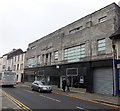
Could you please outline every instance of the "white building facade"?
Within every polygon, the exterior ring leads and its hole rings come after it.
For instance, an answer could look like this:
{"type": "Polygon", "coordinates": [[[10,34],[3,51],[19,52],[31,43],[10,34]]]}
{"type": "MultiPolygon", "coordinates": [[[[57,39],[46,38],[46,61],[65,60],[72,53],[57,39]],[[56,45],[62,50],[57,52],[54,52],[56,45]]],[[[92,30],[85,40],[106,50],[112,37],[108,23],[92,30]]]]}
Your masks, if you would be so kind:
{"type": "Polygon", "coordinates": [[[24,65],[25,53],[27,52],[24,52],[20,49],[13,49],[12,51],[6,54],[1,57],[0,58],[0,72],[7,70],[12,71],[17,73],[17,81],[20,82],[24,81],[24,65]]]}

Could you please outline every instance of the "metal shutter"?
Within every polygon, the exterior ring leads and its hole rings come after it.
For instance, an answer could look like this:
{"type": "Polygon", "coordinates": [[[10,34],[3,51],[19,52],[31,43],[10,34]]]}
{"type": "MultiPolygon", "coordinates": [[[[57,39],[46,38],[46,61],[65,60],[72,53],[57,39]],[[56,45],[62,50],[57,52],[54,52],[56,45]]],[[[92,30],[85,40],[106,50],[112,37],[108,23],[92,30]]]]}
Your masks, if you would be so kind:
{"type": "Polygon", "coordinates": [[[108,68],[104,67],[106,68],[98,68],[94,69],[93,74],[94,74],[93,77],[93,85],[94,91],[95,93],[108,94],[113,94],[113,79],[112,72],[112,68],[108,68]]]}

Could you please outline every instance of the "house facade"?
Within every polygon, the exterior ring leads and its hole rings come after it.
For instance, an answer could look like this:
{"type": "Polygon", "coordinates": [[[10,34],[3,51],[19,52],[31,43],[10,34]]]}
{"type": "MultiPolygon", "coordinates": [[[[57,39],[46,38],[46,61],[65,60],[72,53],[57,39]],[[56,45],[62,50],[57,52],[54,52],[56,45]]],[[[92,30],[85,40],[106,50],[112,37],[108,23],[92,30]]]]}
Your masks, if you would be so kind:
{"type": "Polygon", "coordinates": [[[24,52],[20,49],[13,49],[12,51],[4,55],[0,58],[0,72],[7,70],[12,71],[17,73],[17,80],[18,82],[22,82],[24,78],[24,74],[23,76],[24,72],[24,64],[25,52],[24,52]]]}
{"type": "Polygon", "coordinates": [[[27,52],[24,52],[20,54],[13,57],[13,69],[12,70],[17,73],[17,78],[18,82],[23,82],[24,80],[24,65],[25,53],[27,52]]]}
{"type": "Polygon", "coordinates": [[[115,68],[114,75],[114,80],[115,92],[116,94],[120,94],[120,26],[117,31],[110,36],[110,38],[112,41],[112,45],[114,57],[114,70],[115,68]]]}
{"type": "Polygon", "coordinates": [[[65,77],[69,78],[72,87],[78,87],[77,84],[80,84],[79,88],[80,87],[85,87],[87,92],[91,92],[106,94],[113,94],[113,57],[112,42],[109,38],[118,28],[120,25],[120,7],[114,3],[111,4],[101,9],[82,18],[49,34],[44,37],[29,44],[28,47],[25,58],[25,73],[24,80],[27,81],[31,82],[35,80],[36,79],[40,80],[43,79],[51,84],[60,86],[61,88],[62,80],[65,77]]]}
{"type": "Polygon", "coordinates": [[[7,68],[7,54],[6,54],[1,57],[0,58],[0,72],[6,70],[7,68]]]}

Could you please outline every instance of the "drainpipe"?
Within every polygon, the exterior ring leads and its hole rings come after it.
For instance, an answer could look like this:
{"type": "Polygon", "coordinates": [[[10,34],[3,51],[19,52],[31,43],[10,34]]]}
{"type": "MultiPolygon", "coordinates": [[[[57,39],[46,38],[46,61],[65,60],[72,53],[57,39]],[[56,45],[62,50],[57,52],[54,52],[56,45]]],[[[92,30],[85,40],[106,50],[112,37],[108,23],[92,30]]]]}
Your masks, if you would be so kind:
{"type": "Polygon", "coordinates": [[[115,79],[116,75],[116,71],[115,64],[116,52],[115,45],[112,39],[112,43],[113,53],[113,96],[116,96],[116,77],[115,79]]]}

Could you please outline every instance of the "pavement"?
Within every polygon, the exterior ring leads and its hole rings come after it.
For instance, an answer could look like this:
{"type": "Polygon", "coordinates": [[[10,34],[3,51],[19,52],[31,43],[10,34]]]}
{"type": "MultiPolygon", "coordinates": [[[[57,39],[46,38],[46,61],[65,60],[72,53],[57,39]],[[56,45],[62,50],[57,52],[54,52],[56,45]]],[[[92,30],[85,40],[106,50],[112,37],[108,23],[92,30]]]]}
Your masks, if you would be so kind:
{"type": "Polygon", "coordinates": [[[101,102],[114,105],[120,106],[120,96],[115,96],[104,94],[89,93],[87,93],[85,89],[81,88],[70,88],[70,92],[66,91],[67,92],[63,92],[61,88],[57,88],[57,87],[54,89],[58,89],[60,92],[68,94],[74,97],[77,97],[82,98],[86,100],[90,100],[98,102],[101,102]]]}
{"type": "MultiPolygon", "coordinates": [[[[18,109],[22,109],[20,107],[7,97],[3,94],[2,93],[0,90],[0,111],[18,111],[18,109]]],[[[0,89],[1,89],[1,88],[0,87],[0,89]]]]}
{"type": "MultiPolygon", "coordinates": [[[[90,93],[86,93],[85,89],[79,88],[70,88],[70,92],[67,91],[63,92],[62,89],[57,87],[58,86],[53,86],[53,94],[54,92],[54,91],[59,93],[57,94],[70,95],[72,97],[81,98],[85,100],[96,101],[96,102],[100,102],[108,104],[115,105],[120,107],[120,98],[119,96],[115,96],[102,94],[90,93]]],[[[3,94],[0,92],[0,111],[2,110],[3,111],[2,109],[15,109],[11,111],[14,111],[20,109],[20,107],[7,97],[3,94]]],[[[23,85],[30,86],[30,84],[21,84],[23,85]]]]}

